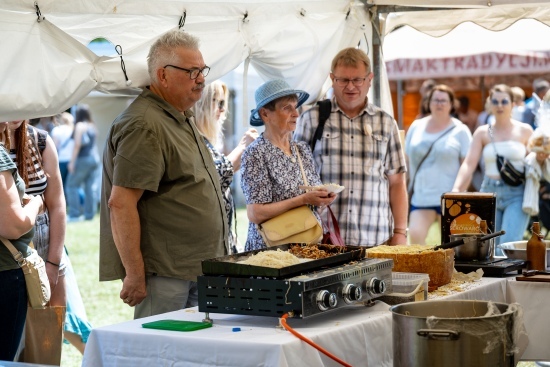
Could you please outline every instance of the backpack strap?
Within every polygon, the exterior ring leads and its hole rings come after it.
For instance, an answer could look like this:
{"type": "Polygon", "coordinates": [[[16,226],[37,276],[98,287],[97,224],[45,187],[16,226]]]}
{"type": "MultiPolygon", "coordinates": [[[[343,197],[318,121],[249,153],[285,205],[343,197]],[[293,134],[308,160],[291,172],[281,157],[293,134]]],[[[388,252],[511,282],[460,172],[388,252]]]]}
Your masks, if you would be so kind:
{"type": "Polygon", "coordinates": [[[331,111],[332,107],[331,101],[329,98],[324,100],[316,102],[319,107],[319,121],[311,142],[310,144],[312,153],[314,151],[317,141],[321,139],[323,132],[325,123],[330,116],[331,111]]]}

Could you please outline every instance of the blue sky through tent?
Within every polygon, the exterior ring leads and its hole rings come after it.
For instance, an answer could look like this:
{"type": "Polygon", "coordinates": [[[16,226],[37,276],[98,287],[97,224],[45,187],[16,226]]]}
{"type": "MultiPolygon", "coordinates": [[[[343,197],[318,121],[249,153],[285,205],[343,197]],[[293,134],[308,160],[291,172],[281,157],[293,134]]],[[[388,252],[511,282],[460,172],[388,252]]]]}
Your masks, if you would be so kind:
{"type": "Polygon", "coordinates": [[[115,49],[115,45],[109,41],[103,38],[97,38],[93,40],[86,46],[96,54],[96,55],[101,56],[116,56],[117,54],[116,50],[115,49]]]}

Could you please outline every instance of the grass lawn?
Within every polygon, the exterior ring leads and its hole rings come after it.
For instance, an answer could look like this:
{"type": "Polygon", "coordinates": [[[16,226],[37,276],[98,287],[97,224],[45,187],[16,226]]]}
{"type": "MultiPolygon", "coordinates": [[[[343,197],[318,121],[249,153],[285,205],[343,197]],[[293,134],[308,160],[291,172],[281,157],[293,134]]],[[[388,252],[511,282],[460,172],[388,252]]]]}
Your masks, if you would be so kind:
{"type": "MultiPolygon", "coordinates": [[[[89,320],[94,327],[98,327],[123,322],[133,319],[133,309],[122,303],[118,296],[122,286],[121,281],[99,282],[98,268],[99,256],[99,219],[97,215],[93,221],[70,223],[67,226],[66,243],[77,279],[84,304],[86,308],[89,320]]],[[[78,351],[70,345],[64,345],[61,367],[76,367],[81,365],[82,357],[78,351]]],[[[248,222],[245,209],[237,210],[237,227],[238,237],[243,247],[246,240],[248,222]]],[[[428,244],[440,243],[438,226],[430,228],[428,244]]],[[[518,367],[535,367],[534,362],[520,362],[518,367]]]]}
{"type": "MultiPolygon", "coordinates": [[[[133,319],[133,309],[125,305],[118,297],[121,287],[121,281],[99,282],[99,215],[93,221],[67,223],[66,244],[89,320],[94,327],[109,325],[133,319]]],[[[73,346],[64,344],[63,349],[61,367],[76,367],[81,365],[82,356],[73,346]]]]}

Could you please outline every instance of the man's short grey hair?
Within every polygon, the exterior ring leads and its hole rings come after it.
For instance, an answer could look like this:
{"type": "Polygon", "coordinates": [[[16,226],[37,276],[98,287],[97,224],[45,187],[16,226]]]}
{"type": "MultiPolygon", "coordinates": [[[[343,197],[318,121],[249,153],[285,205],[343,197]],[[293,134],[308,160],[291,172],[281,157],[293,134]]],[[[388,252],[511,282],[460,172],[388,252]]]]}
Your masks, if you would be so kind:
{"type": "Polygon", "coordinates": [[[174,63],[177,57],[175,50],[181,47],[193,50],[199,50],[199,39],[196,37],[179,29],[175,29],[166,33],[159,38],[155,42],[151,47],[147,56],[148,72],[152,82],[158,82],[156,73],[158,69],[163,67],[168,64],[174,63]]]}

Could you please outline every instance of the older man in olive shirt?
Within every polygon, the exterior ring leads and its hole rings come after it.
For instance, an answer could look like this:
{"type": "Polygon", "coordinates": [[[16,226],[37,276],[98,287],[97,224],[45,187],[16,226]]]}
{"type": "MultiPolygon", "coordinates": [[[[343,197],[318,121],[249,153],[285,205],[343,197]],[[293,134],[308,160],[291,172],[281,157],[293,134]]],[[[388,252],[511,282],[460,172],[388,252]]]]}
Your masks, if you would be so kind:
{"type": "Polygon", "coordinates": [[[223,198],[215,166],[210,154],[193,122],[189,118],[193,115],[188,111],[200,98],[209,69],[204,63],[196,38],[177,29],[162,36],[151,47],[148,58],[148,66],[152,84],[114,121],[110,130],[103,156],[103,179],[100,240],[100,280],[123,279],[123,285],[119,297],[130,306],[136,306],[134,317],[139,318],[197,305],[196,277],[201,274],[201,260],[224,255],[226,251],[227,231],[223,198]]]}

